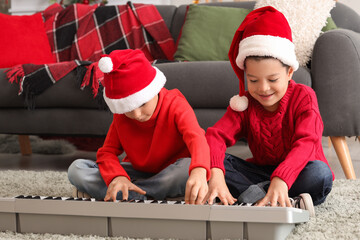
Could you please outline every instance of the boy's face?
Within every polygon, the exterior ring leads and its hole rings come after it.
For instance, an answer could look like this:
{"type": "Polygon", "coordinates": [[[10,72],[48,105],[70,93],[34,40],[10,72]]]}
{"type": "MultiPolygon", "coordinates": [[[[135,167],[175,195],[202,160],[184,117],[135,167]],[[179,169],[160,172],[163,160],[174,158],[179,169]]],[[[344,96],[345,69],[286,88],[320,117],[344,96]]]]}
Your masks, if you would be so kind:
{"type": "Polygon", "coordinates": [[[158,95],[157,95],[149,101],[138,108],[130,112],[125,113],[125,116],[131,119],[138,120],[136,121],[143,122],[148,121],[151,117],[155,110],[158,102],[158,95]]]}
{"type": "Polygon", "coordinates": [[[285,94],[288,87],[288,83],[291,79],[293,74],[293,70],[290,66],[289,71],[279,60],[272,58],[258,60],[250,58],[245,61],[246,68],[245,71],[246,71],[247,83],[248,91],[252,97],[256,99],[267,111],[274,112],[278,107],[280,101],[285,94]]]}

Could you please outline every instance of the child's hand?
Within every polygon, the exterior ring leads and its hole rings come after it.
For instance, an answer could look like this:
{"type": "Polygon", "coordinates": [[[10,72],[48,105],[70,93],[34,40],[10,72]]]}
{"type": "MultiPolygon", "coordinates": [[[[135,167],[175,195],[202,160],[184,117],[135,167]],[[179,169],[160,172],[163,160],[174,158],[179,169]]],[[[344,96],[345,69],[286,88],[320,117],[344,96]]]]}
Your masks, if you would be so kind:
{"type": "Polygon", "coordinates": [[[139,193],[144,195],[147,193],[146,192],[131,182],[127,177],[123,176],[119,176],[115,178],[114,178],[108,187],[108,188],[104,201],[109,201],[111,200],[116,201],[117,194],[120,190],[122,192],[122,196],[124,200],[126,199],[127,201],[128,197],[128,191],[131,190],[139,193]]]}
{"type": "Polygon", "coordinates": [[[192,170],[186,184],[185,199],[185,203],[188,204],[202,204],[203,201],[208,191],[208,187],[206,179],[206,169],[201,167],[199,167],[192,169],[192,170]]]}
{"type": "Polygon", "coordinates": [[[258,202],[257,206],[265,206],[271,204],[269,205],[273,207],[276,206],[287,207],[291,207],[290,198],[289,200],[288,193],[288,189],[287,185],[282,179],[278,177],[274,177],[271,181],[268,191],[264,198],[259,202],[258,202]]]}
{"type": "Polygon", "coordinates": [[[236,199],[230,193],[225,181],[224,175],[222,170],[218,168],[212,168],[211,171],[211,177],[209,183],[209,191],[204,201],[206,201],[210,204],[214,204],[213,203],[216,197],[218,197],[223,204],[224,205],[231,205],[235,203],[236,199]]]}

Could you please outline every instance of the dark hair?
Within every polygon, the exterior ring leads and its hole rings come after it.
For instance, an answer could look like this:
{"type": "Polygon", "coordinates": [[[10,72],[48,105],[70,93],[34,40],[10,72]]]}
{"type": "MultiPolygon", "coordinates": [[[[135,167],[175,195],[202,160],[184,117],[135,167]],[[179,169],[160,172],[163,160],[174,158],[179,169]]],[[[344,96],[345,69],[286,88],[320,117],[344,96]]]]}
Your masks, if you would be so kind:
{"type": "Polygon", "coordinates": [[[285,67],[288,72],[290,67],[290,66],[286,64],[285,64],[280,60],[274,57],[270,56],[247,56],[244,61],[244,69],[246,69],[246,60],[248,59],[252,59],[256,61],[258,61],[266,59],[276,59],[280,61],[283,67],[285,67]]]}

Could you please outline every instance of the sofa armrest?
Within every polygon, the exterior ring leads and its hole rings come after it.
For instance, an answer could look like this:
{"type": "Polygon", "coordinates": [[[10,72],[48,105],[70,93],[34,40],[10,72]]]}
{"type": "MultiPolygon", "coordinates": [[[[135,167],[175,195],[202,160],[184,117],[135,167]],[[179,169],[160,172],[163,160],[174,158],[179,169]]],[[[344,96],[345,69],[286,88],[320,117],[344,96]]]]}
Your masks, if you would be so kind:
{"type": "Polygon", "coordinates": [[[320,36],[316,42],[314,48],[313,53],[311,70],[312,74],[312,86],[317,95],[321,114],[325,125],[324,136],[359,136],[360,132],[360,34],[351,30],[343,29],[337,29],[325,33],[320,36]]]}

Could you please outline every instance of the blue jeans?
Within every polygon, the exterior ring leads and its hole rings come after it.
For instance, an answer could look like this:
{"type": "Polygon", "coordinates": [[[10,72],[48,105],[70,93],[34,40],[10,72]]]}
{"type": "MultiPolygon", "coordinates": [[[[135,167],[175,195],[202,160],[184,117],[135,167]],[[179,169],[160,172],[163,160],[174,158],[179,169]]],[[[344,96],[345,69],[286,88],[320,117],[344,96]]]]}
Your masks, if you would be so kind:
{"type": "MultiPolygon", "coordinates": [[[[234,196],[241,202],[252,203],[256,202],[265,196],[270,183],[270,176],[277,166],[259,166],[229,154],[226,154],[224,162],[225,170],[225,179],[230,192],[234,196]]],[[[314,205],[317,205],[323,203],[330,192],[332,188],[333,177],[330,169],[327,164],[319,160],[310,161],[300,173],[297,179],[289,190],[288,195],[292,198],[301,194],[302,193],[308,193],[311,195],[314,205]]]]}
{"type": "MultiPolygon", "coordinates": [[[[128,200],[135,199],[145,199],[149,198],[160,200],[177,197],[185,195],[185,189],[188,176],[188,171],[191,159],[189,158],[183,158],[178,160],[161,171],[157,174],[142,172],[135,170],[129,162],[121,162],[122,166],[130,177],[132,182],[146,192],[146,196],[145,196],[133,191],[129,191],[128,200]]],[[[73,162],[69,167],[68,172],[68,178],[71,184],[75,186],[79,191],[88,193],[92,197],[98,199],[104,199],[107,191],[107,186],[102,178],[97,163],[91,160],[79,159],[73,162]]],[[[120,191],[117,196],[118,201],[122,199],[122,194],[120,191]]]]}

